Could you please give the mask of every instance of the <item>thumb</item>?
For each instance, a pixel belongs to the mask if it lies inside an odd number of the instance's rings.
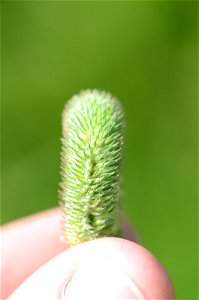
[[[43,266],[24,282],[12,295],[9,299],[15,300],[36,299],[53,299],[101,299],[105,298],[114,299],[174,299],[174,294],[171,282],[166,272],[154,256],[148,251],[141,246],[132,242],[123,239],[115,238],[103,238],[85,243],[70,249],[57,256]]]

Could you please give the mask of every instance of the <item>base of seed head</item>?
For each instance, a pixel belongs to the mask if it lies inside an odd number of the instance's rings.
[[[110,94],[102,91],[94,90],[87,90],[81,92],[66,103],[62,117],[62,141],[61,164],[61,175],[62,179],[60,197],[61,206],[63,207],[64,217],[64,234],[68,242],[71,246],[100,237],[109,236],[120,236],[121,230],[120,218],[121,190],[121,166],[123,153],[124,133],[124,112],[120,102]]]

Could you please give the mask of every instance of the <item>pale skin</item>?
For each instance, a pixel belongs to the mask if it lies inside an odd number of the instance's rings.
[[[148,250],[134,242],[135,237],[127,222],[124,226],[123,238],[102,238],[84,243],[80,245],[69,249],[65,241],[60,238],[61,227],[60,216],[60,211],[57,209],[52,209],[12,222],[9,224],[2,226],[2,266],[1,299],[20,300],[33,300],[80,299],[174,299],[174,292],[172,284],[167,273],[159,262]]]

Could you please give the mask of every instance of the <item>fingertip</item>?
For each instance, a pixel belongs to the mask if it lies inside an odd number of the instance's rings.
[[[1,284],[1,298],[6,298],[23,282],[42,265],[69,247],[63,238],[59,239],[62,226],[61,216],[61,212],[59,208],[53,208],[12,222],[3,226],[2,229],[2,262],[1,275],[2,279]],[[122,213],[121,215],[122,229],[122,237],[134,241],[138,241],[138,237],[134,229],[126,219]]]
[[[127,240],[116,238],[102,238],[81,246],[85,247],[84,254],[81,258],[80,263],[76,270],[72,279],[66,289],[66,299],[75,299],[81,294],[83,299],[85,298],[90,299],[94,298],[101,299],[105,297],[111,298],[142,299],[174,299],[174,290],[170,279],[166,271],[155,257],[147,250],[141,246]]]
[[[80,299],[119,299],[123,298],[130,299],[174,299],[174,293],[172,285],[168,275],[164,269],[154,256],[149,251],[137,244],[124,239],[114,238],[100,238],[77,246],[60,254],[38,270],[13,294],[12,300],[21,299]]]

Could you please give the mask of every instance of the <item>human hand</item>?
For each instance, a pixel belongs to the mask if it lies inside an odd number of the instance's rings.
[[[58,209],[52,209],[41,213],[12,222],[2,227],[2,292],[1,299],[21,300],[80,299],[174,299],[174,293],[172,285],[168,275],[156,258],[146,249],[132,241],[135,237],[126,222],[124,229],[123,239],[117,238],[102,238],[78,245],[68,250],[67,244],[59,239],[60,231],[60,214]]]

